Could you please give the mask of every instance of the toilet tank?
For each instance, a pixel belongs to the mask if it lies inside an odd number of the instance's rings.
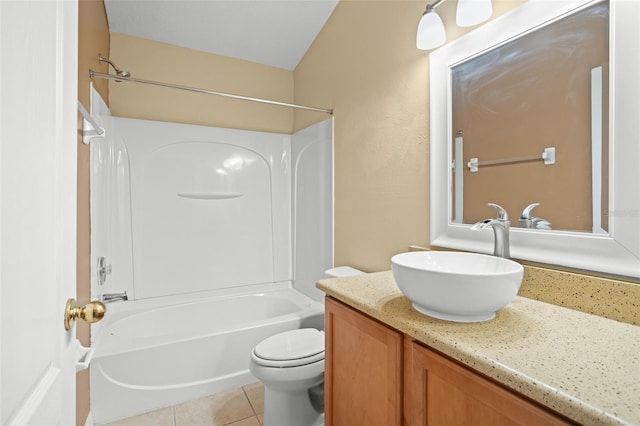
[[[352,276],[365,274],[365,272],[359,270],[348,266],[340,266],[342,267],[337,267],[329,269],[325,271],[325,278],[334,278]]]

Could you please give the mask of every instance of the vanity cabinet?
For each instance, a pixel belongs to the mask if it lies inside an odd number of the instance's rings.
[[[325,425],[331,426],[374,425],[386,426],[399,425],[413,426],[422,425],[563,425],[571,423],[530,401],[434,351],[418,343],[411,338],[327,296],[325,307],[326,346],[325,351]]]
[[[402,424],[402,371],[403,335],[396,331],[330,298],[326,298],[325,311],[325,425],[344,426],[366,425],[371,426],[398,426]]]

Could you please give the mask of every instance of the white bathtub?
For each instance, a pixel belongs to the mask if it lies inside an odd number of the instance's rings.
[[[323,328],[324,306],[290,288],[266,289],[257,286],[241,294],[237,294],[202,293],[137,301],[115,302],[107,305],[108,312],[102,324],[93,330],[93,345],[96,349],[91,365],[91,411],[95,422],[99,424],[200,397],[256,381],[249,371],[249,357],[251,349],[261,340],[278,332],[305,327]]]

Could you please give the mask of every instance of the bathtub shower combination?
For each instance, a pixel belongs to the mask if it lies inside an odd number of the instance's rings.
[[[249,371],[250,350],[260,341],[278,332],[306,327],[323,328],[322,294],[313,285],[332,264],[332,123],[330,119],[291,135],[276,134],[112,117],[97,93],[92,90],[92,114],[106,130],[106,137],[91,142],[92,218],[93,297],[126,293],[128,300],[108,303],[105,319],[92,327],[92,345],[95,349],[90,375],[92,417],[97,424],[115,420],[256,381]]]

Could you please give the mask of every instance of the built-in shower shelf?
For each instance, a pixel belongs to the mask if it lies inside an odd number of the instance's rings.
[[[218,200],[238,198],[243,196],[243,193],[225,192],[192,192],[186,193],[178,193],[177,195],[184,198],[206,200]]]

